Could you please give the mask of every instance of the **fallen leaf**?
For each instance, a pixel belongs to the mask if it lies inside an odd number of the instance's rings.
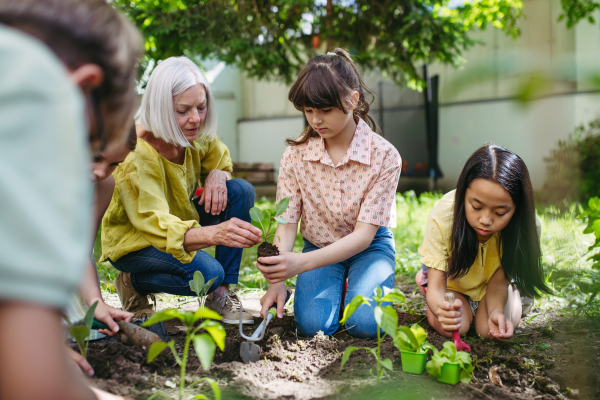
[[[488,375],[489,379],[494,385],[502,387],[503,385],[502,381],[497,371],[501,368],[498,366],[494,366],[489,369]]]

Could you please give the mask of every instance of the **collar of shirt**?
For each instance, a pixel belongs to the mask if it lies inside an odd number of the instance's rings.
[[[364,120],[359,118],[354,136],[346,155],[340,161],[338,166],[342,166],[350,160],[362,163],[366,165],[370,165],[370,160],[372,141],[374,133]],[[318,161],[325,165],[335,167],[330,157],[325,148],[323,138],[319,137],[311,137],[307,143],[307,149],[303,159],[305,161]]]

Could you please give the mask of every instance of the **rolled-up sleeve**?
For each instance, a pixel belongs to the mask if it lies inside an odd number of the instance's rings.
[[[183,263],[191,262],[197,251],[186,252],[183,245],[186,232],[190,229],[200,226],[197,220],[189,220],[185,221],[170,213],[170,208],[165,195],[165,181],[164,170],[150,164],[145,160],[134,163],[137,168],[123,173],[118,181],[118,188],[126,214],[134,228],[153,246],[157,249],[171,254]]]
[[[299,155],[289,146],[284,153],[281,160],[277,186],[277,193],[276,200],[278,204],[283,199],[287,197],[289,200],[289,205],[285,212],[280,216],[286,219],[291,223],[298,223],[300,219],[302,210],[302,197],[299,184],[293,169],[294,167],[294,161],[291,159]]]
[[[395,196],[401,171],[401,158],[398,152],[393,148],[389,148],[382,164],[381,170],[377,177],[370,186],[367,191],[364,198],[357,221],[388,227],[394,227],[395,222]]]
[[[216,135],[215,138],[209,143],[207,151],[202,159],[201,172],[199,178],[200,184],[204,186],[205,181],[210,171],[215,169],[232,172],[233,171],[232,162],[228,148]]]
[[[429,217],[427,224],[427,229],[422,244],[418,249],[418,253],[423,257],[419,261],[428,267],[443,271],[447,271],[448,267],[449,252],[448,247],[448,243],[436,218],[436,208],[434,208]]]

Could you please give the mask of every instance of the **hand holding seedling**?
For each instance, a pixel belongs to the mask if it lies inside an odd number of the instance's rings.
[[[440,302],[439,301],[437,309],[435,313],[443,329],[448,332],[451,332],[460,330],[462,319],[463,306],[462,302],[458,298],[452,304],[446,301]]]
[[[218,215],[223,211],[224,211],[227,205],[227,190],[226,181],[232,176],[228,171],[216,170],[211,170],[206,179],[202,194],[198,204],[205,205],[205,211],[214,215]]]
[[[262,272],[266,280],[271,284],[282,282],[305,271],[306,264],[304,261],[305,259],[303,254],[290,252],[282,252],[280,255],[272,257],[259,257],[256,264],[257,268]]]
[[[514,324],[509,320],[507,320],[502,310],[493,310],[488,319],[489,334],[490,338],[502,342],[507,342],[509,338],[513,337],[514,331]]]

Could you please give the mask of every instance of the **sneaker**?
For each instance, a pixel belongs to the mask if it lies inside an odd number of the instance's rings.
[[[154,312],[153,307],[148,300],[148,296],[141,295],[132,287],[130,281],[128,286],[125,281],[129,281],[129,276],[125,277],[125,273],[119,272],[114,281],[114,285],[122,306],[123,310],[134,313],[134,318],[150,317]],[[154,305],[156,305],[155,296],[151,295],[154,301]]]
[[[207,296],[205,304],[206,307],[216,312],[223,317],[222,322],[229,324],[239,324],[240,318],[240,300],[237,294],[226,289],[224,296],[215,296],[213,292]],[[254,324],[254,319],[252,315],[244,311],[242,315],[242,324]]]
[[[522,307],[522,317],[526,316],[532,309],[534,305],[534,299],[530,297],[524,296],[521,297]]]

